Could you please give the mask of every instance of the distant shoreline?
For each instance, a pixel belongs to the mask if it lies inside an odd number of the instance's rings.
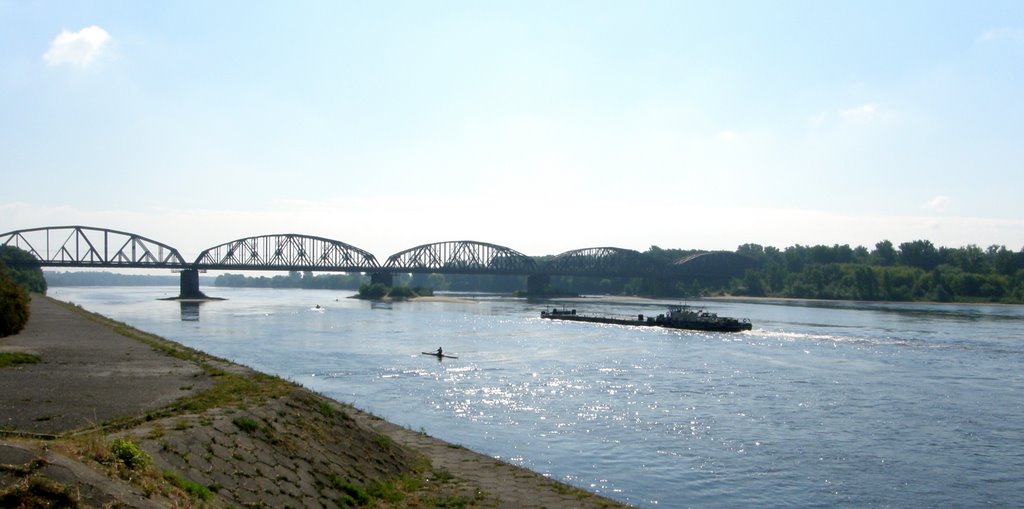
[[[768,303],[773,301],[778,302],[835,303],[891,304],[917,304],[940,305],[980,305],[1003,306],[1022,306],[1023,304],[995,302],[987,302],[959,301],[951,302],[929,301],[860,300],[840,299],[825,299],[782,297],[740,296],[716,296],[712,297],[702,297],[698,300],[704,300],[728,302]]]

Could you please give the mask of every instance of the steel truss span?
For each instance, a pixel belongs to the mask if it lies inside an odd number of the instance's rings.
[[[700,275],[708,277],[741,277],[747,269],[755,267],[757,263],[754,259],[739,254],[726,251],[713,251],[709,252],[698,253],[681,258],[673,263],[671,267],[672,274],[678,276],[687,276]]]
[[[180,269],[190,273],[200,270],[249,270],[357,272],[374,274],[418,273],[518,275],[541,276],[636,277],[659,279],[723,279],[742,276],[745,271],[758,263],[753,259],[727,251],[703,252],[684,257],[668,265],[657,263],[638,251],[612,247],[596,247],[567,251],[540,264],[531,257],[504,246],[474,241],[450,241],[421,245],[390,256],[382,267],[371,253],[339,241],[320,237],[296,234],[279,234],[248,237],[225,243],[205,250],[191,263],[185,261],[177,249],[137,234],[109,229],[80,226],[52,226],[11,231],[0,235],[0,246],[12,246],[25,250],[38,260],[38,265],[50,267],[137,268]]]
[[[532,258],[512,249],[503,246],[473,241],[449,241],[418,246],[389,256],[383,268],[396,272],[483,274],[495,274],[526,275],[538,272],[538,267]]]
[[[18,230],[0,234],[0,245],[17,247],[30,253],[39,260],[40,265],[54,267],[152,268],[183,268],[188,265],[177,250],[163,243],[132,233],[108,229],[83,226],[57,226]]]
[[[273,234],[239,239],[207,249],[200,254],[194,263],[195,268],[202,270],[272,270],[362,272],[379,270],[380,266],[374,256],[366,251],[342,242],[326,238],[296,234]]]
[[[587,276],[602,277],[653,277],[663,275],[664,268],[650,262],[639,251],[612,247],[595,247],[568,251],[557,256],[543,266],[543,272],[553,275]]]

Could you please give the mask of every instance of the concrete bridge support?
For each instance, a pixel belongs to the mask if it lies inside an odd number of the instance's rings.
[[[380,284],[390,287],[393,285],[393,274],[389,272],[378,272],[371,274],[371,285]]]
[[[179,299],[206,298],[206,295],[201,292],[199,288],[199,271],[196,269],[183,269],[180,274],[180,290]]]

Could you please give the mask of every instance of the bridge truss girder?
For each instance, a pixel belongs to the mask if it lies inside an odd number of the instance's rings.
[[[638,251],[613,247],[595,247],[568,251],[558,255],[543,266],[543,272],[553,275],[603,277],[658,277],[665,274],[664,268],[651,262]]]
[[[75,225],[46,227],[18,230],[0,234],[0,245],[9,245],[25,250],[37,258],[41,266],[62,267],[135,268],[159,268],[178,269],[188,265],[177,250],[163,243],[132,233],[108,229]]]
[[[676,260],[671,266],[671,275],[678,277],[690,277],[699,278],[726,279],[734,277],[742,277],[747,269],[757,267],[757,261],[749,257],[728,251],[712,251],[693,254]]]
[[[372,254],[364,250],[340,241],[320,237],[297,234],[272,234],[239,239],[209,248],[201,253],[194,262],[195,268],[202,270],[274,270],[307,271],[364,272],[380,270],[380,266]]]
[[[537,273],[538,267],[532,258],[512,249],[498,245],[473,241],[448,241],[418,246],[395,254],[389,257],[383,267],[392,272],[459,274],[488,274],[525,275]]]

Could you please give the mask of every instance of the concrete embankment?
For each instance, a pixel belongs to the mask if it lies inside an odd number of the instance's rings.
[[[22,352],[39,361],[0,368],[0,506],[19,506],[18,501],[39,501],[73,506],[138,507],[240,506],[295,507],[619,507],[623,505],[553,481],[537,474],[387,422],[283,380],[193,350],[46,297],[34,295],[28,327],[18,335],[0,339],[0,352]]]

